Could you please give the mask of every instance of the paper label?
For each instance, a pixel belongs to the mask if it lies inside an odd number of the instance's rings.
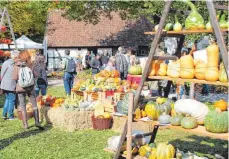
[[[207,62],[207,52],[205,48],[204,50],[200,50],[193,52],[193,56],[195,60],[201,60],[205,62],[206,64]]]

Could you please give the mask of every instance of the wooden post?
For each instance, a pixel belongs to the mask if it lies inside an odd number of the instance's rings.
[[[144,71],[142,75],[141,82],[137,90],[134,100],[134,106],[133,110],[135,110],[137,106],[140,96],[142,88],[143,88],[144,84],[145,81],[148,76],[148,71],[149,73],[150,68],[153,58],[154,55],[160,39],[162,32],[163,26],[164,28],[165,20],[166,18],[170,9],[170,8],[172,1],[166,1],[165,7],[163,11],[161,19],[159,24],[159,28],[157,33],[154,38],[153,43],[151,45],[150,52],[145,66]]]
[[[190,83],[190,99],[194,99],[195,89],[195,84],[194,83]]]
[[[218,21],[216,17],[216,14],[213,2],[212,0],[207,0],[206,2],[210,17],[211,23],[213,27],[214,31],[216,35],[217,41],[217,43],[220,49],[221,55],[222,53],[222,58],[224,65],[227,75],[228,78],[228,54],[225,43],[224,38],[223,39],[222,33],[220,29]]]
[[[129,97],[128,108],[128,123],[127,138],[127,159],[131,159],[132,157],[132,122],[133,114],[132,116],[133,108],[133,99],[134,101],[133,93],[129,93]]]

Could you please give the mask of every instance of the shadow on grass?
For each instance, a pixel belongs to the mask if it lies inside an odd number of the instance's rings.
[[[45,130],[41,130],[37,129],[30,130],[19,133],[12,136],[11,137],[0,140],[0,151],[7,147],[8,146],[16,140],[25,138],[35,135],[46,132],[47,131],[51,129],[53,127],[50,125],[46,125],[45,128]]]
[[[0,108],[4,108],[3,107],[5,99],[5,96],[4,95],[0,95]]]
[[[198,136],[194,135],[190,135],[192,136],[189,136],[187,141],[186,141],[179,139],[173,140],[168,142],[171,144],[176,148],[185,152],[185,153],[189,151],[199,156],[211,158],[220,158],[220,156],[226,159],[228,156],[228,141],[226,140],[215,139],[207,137]]]

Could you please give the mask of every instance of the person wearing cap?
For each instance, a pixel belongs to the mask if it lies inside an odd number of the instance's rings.
[[[123,55],[127,52],[126,51],[124,47],[120,47],[119,46],[118,51],[116,54],[116,68],[119,72],[120,74],[120,78],[123,80],[127,78],[128,72],[128,63],[125,56]]]
[[[15,50],[16,51],[12,51],[11,54],[10,59],[7,60],[3,63],[1,71],[1,88],[3,91],[5,95],[5,101],[3,109],[2,118],[6,119],[9,118],[9,120],[13,120],[14,118],[14,109],[16,98],[15,87],[16,89],[16,81],[12,79],[14,67],[14,61],[17,57],[19,55],[19,51]]]

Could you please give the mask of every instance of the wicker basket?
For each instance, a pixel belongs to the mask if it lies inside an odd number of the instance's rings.
[[[28,112],[27,110],[27,119],[29,119],[33,117],[33,115],[34,117],[33,112]],[[21,111],[17,111],[19,121],[20,120],[22,120],[22,115]]]
[[[92,116],[91,117],[93,128],[93,129],[97,130],[101,130],[110,129],[112,125],[112,118],[95,118],[94,115]]]

